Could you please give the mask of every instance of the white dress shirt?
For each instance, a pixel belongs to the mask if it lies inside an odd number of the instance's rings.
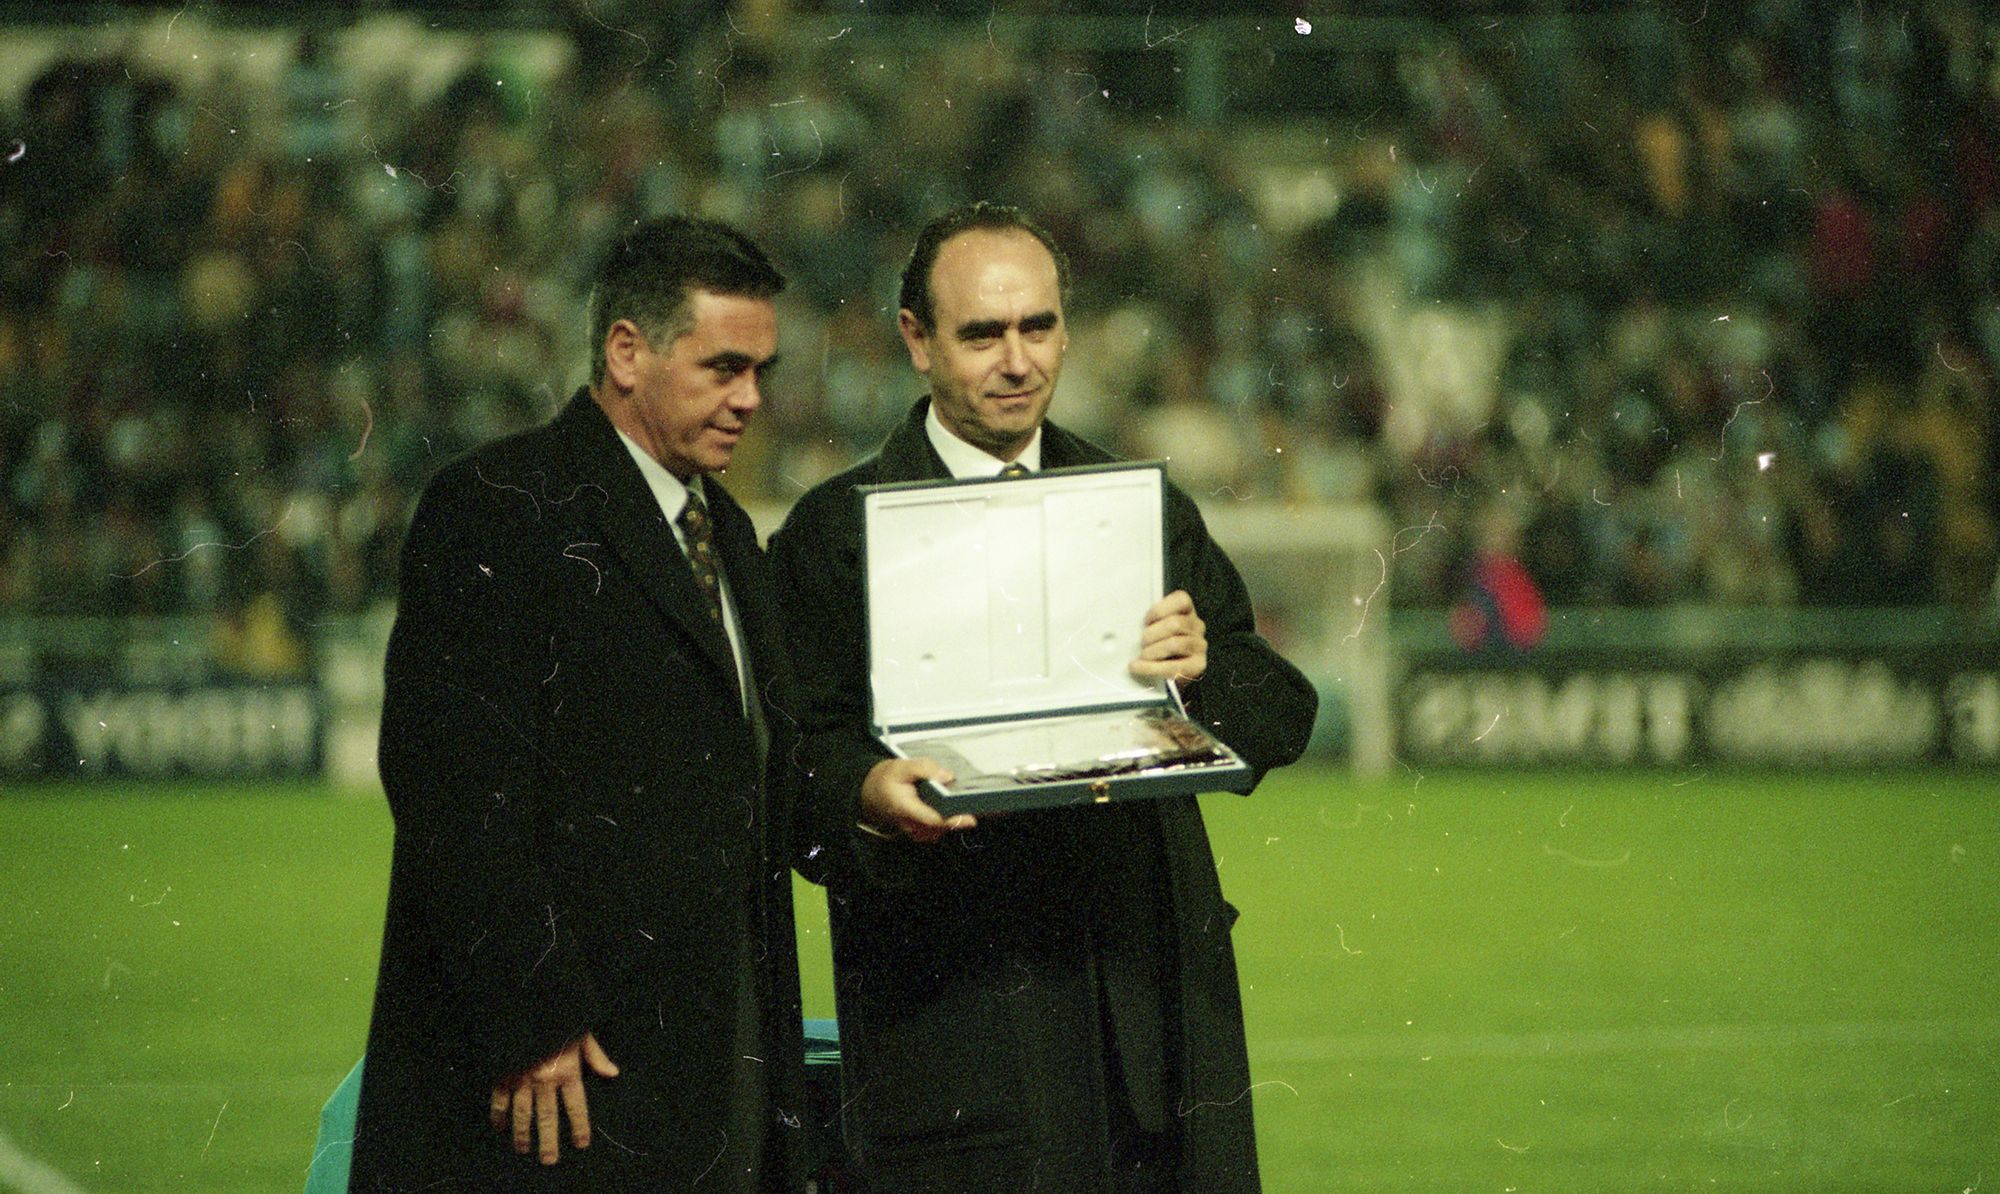
[[[950,432],[939,419],[934,399],[926,415],[926,431],[930,441],[953,477],[957,479],[989,478],[996,476],[1010,463],[1018,463],[1032,472],[1040,471],[1041,427],[1037,427],[1029,443],[1013,462],[1003,461],[960,439]]]

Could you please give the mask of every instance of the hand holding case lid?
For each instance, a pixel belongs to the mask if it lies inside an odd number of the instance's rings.
[[[1139,653],[1145,612],[1165,592],[1164,469],[1155,462],[1049,470],[1019,478],[890,484],[863,489],[872,730],[899,757],[933,756],[956,773],[950,788],[925,784],[925,798],[945,813],[997,811],[1218,790],[1239,785],[1249,770],[1232,751],[1186,717],[1173,686],[1137,680],[1128,669]]]

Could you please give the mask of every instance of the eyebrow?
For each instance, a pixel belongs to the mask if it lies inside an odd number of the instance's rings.
[[[740,371],[747,369],[755,369],[759,371],[768,371],[775,367],[779,358],[775,353],[760,361],[743,352],[734,350],[723,350],[702,359],[698,364],[707,369],[726,369]]]
[[[972,321],[959,325],[954,333],[959,340],[973,340],[995,338],[1004,333],[1009,325],[1005,320],[990,319]],[[1051,309],[1022,317],[1017,325],[1021,331],[1029,333],[1052,330],[1058,324],[1058,314]]]

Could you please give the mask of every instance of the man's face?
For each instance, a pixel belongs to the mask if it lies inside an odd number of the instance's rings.
[[[770,300],[695,291],[689,297],[693,326],[660,350],[640,339],[633,359],[632,424],[626,432],[672,473],[683,480],[727,468],[748,421],[761,404],[760,384],[776,358],[777,328],[774,306]]]
[[[939,420],[956,436],[1000,459],[1012,460],[1026,447],[1045,416],[1057,382],[1067,342],[1057,269],[1051,253],[1026,231],[975,229],[953,237],[941,246],[929,278],[936,325],[927,331],[907,308],[899,314],[899,326],[915,368],[927,376]]]

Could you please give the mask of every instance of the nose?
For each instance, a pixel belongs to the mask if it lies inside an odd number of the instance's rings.
[[[746,416],[760,407],[762,403],[761,382],[755,373],[748,373],[742,384],[733,391],[729,405],[732,409]]]
[[[1031,368],[1024,342],[1018,331],[1009,330],[1003,340],[1004,354],[1001,366],[1006,375],[1013,378],[1024,378]]]

